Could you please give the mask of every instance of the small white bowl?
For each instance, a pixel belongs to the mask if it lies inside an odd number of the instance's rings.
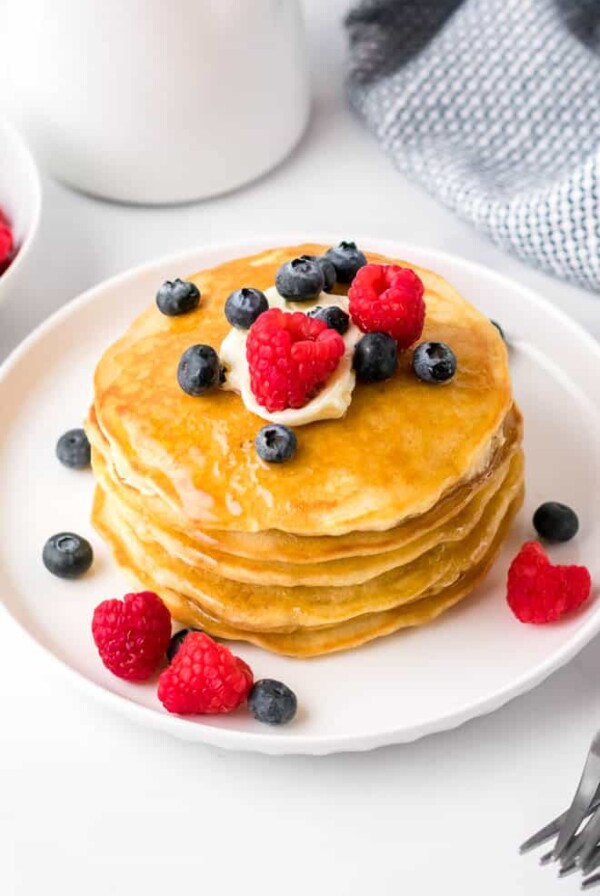
[[[16,253],[10,265],[0,276],[0,304],[8,297],[9,293],[14,292],[39,228],[41,212],[41,183],[38,168],[25,141],[15,128],[6,119],[0,119],[0,207],[6,214],[9,220],[15,241]]]

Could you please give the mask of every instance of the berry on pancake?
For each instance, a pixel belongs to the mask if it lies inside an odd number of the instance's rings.
[[[271,308],[259,317],[249,330],[246,351],[252,391],[259,404],[272,413],[286,409],[303,407],[317,394],[337,367],[345,349],[343,338],[323,321],[300,312],[287,313],[278,308]]]
[[[354,322],[365,332],[384,332],[395,340],[400,350],[408,348],[421,337],[425,318],[424,286],[417,274],[411,269],[392,264],[368,264],[360,269],[354,279],[348,293],[350,314]]]
[[[275,282],[277,290],[281,296],[290,301],[299,302],[315,300],[325,287],[325,278],[320,264],[317,260],[305,255],[281,266],[277,272]]]
[[[347,284],[352,282],[357,273],[363,266],[367,265],[367,259],[363,252],[351,241],[341,241],[338,246],[328,249],[324,256],[333,264],[335,270],[338,283]]]
[[[200,302],[200,292],[197,286],[191,281],[183,281],[178,278],[173,281],[165,281],[158,291],[156,297],[156,302],[159,309],[165,316],[177,316],[188,313],[196,309]]]

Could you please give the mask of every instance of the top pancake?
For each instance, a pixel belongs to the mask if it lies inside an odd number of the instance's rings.
[[[272,528],[301,535],[337,535],[357,530],[384,530],[431,508],[447,490],[476,476],[485,465],[512,400],[505,346],[495,327],[439,276],[405,261],[394,262],[414,269],[424,282],[427,313],[422,340],[447,341],[457,356],[458,368],[454,379],[443,387],[420,383],[410,369],[411,352],[402,353],[397,374],[385,383],[356,386],[346,417],[302,426],[297,431],[299,448],[293,460],[283,465],[267,465],[257,457],[253,439],[264,421],[245,409],[240,396],[217,389],[202,397],[187,396],[178,385],[175,372],[182,353],[193,343],[208,343],[217,349],[230,328],[222,312],[228,293],[245,285],[265,289],[273,284],[279,265],[300,254],[321,254],[326,247],[310,244],[273,250],[229,262],[190,277],[201,289],[202,299],[198,310],[180,317],[164,317],[153,304],[103,356],[95,374],[95,414],[119,475],[143,493],[157,493],[188,520],[201,527],[252,533]],[[392,262],[369,252],[369,261]]]

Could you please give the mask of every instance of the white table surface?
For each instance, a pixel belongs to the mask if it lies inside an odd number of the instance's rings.
[[[273,758],[225,752],[184,743],[134,725],[79,696],[14,627],[3,622],[0,631],[0,890],[3,896],[107,896],[160,896],[175,892],[303,895],[309,892],[346,896],[449,893],[536,896],[577,891],[576,879],[556,883],[553,872],[516,853],[518,841],[564,806],[576,782],[591,734],[600,723],[600,642],[593,643],[574,661],[533,692],[490,716],[414,744],[367,754],[312,758]],[[342,89],[343,39],[337,22],[346,3],[306,0],[316,101],[313,116],[302,145],[276,171],[241,191],[208,202],[178,208],[148,209],[117,206],[78,195],[45,177],[45,206],[36,273],[19,296],[0,310],[0,360],[46,315],[94,283],[140,262],[202,242],[282,229],[332,230],[349,239],[356,233],[403,238],[459,253],[508,274],[538,290],[600,336],[600,299],[537,273],[503,254],[398,174],[345,107]]]

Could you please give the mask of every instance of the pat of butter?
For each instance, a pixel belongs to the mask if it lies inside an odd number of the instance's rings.
[[[221,388],[237,392],[248,410],[267,421],[294,427],[326,419],[340,418],[345,414],[350,404],[355,383],[355,376],[352,366],[354,347],[363,334],[355,325],[351,324],[344,336],[345,352],[336,369],[318,395],[302,408],[295,409],[291,408],[271,413],[258,404],[250,386],[250,378],[246,355],[246,344],[248,331],[232,328],[221,344],[220,359],[227,369],[226,381]],[[289,311],[299,310],[305,312],[316,306],[336,305],[347,311],[348,301],[345,296],[336,296],[323,293],[313,302],[291,303],[280,296],[274,286],[265,291],[270,306]]]

